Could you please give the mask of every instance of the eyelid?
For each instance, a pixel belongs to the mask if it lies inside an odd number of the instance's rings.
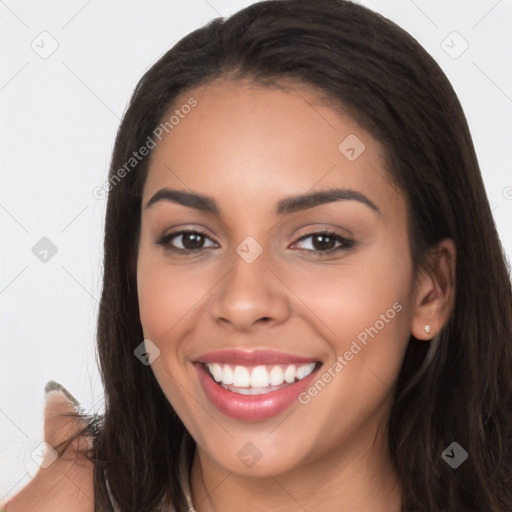
[[[347,251],[351,249],[356,245],[356,241],[352,237],[348,237],[341,235],[330,229],[317,228],[317,229],[304,234],[298,238],[292,243],[292,247],[303,240],[320,235],[324,235],[337,241],[339,245],[327,250],[305,249],[297,249],[301,252],[315,255],[321,257],[336,254],[342,251]],[[196,234],[209,240],[218,245],[216,241],[205,232],[200,229],[194,228],[186,228],[186,227],[159,237],[155,242],[155,244],[163,246],[164,249],[172,253],[187,255],[194,255],[216,247],[201,247],[193,249],[185,249],[173,246],[171,242],[173,239],[186,234]]]
[[[185,227],[158,237],[154,243],[161,246],[165,249],[172,252],[193,254],[201,251],[208,248],[188,249],[183,249],[178,247],[174,247],[171,245],[171,241],[176,238],[182,235],[189,234],[196,234],[208,239],[214,243],[218,245],[216,241],[212,239],[212,237],[205,232],[199,229],[195,228],[187,228]]]
[[[356,243],[354,239],[339,234],[334,231],[327,229],[319,229],[317,230],[303,235],[296,240],[292,245],[294,245],[306,239],[314,237],[314,236],[323,235],[335,240],[339,245],[336,247],[322,251],[313,249],[298,249],[310,253],[327,255],[331,254],[336,253],[342,250],[347,250],[353,247]]]

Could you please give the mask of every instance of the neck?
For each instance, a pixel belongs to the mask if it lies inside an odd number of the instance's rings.
[[[236,474],[225,469],[207,456],[197,447],[194,457],[191,474],[191,496],[195,509],[199,512],[238,512],[242,510],[261,512],[272,510],[285,512],[294,509],[312,512],[357,512],[378,510],[384,512],[401,512],[401,487],[390,457],[385,429],[377,429],[372,436],[362,434],[337,450],[333,450],[319,458],[285,473],[254,478]]]

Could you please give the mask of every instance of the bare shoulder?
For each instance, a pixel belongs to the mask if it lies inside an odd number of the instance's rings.
[[[40,512],[54,512],[58,510],[65,510],[69,512],[94,512],[93,463],[83,455],[79,455],[79,449],[83,449],[88,442],[87,438],[79,437],[74,441],[60,457],[54,460],[51,455],[44,461],[51,461],[50,466],[43,468],[47,463],[43,463],[37,472],[27,485],[5,504],[0,509],[9,512],[26,512],[30,510],[36,510]],[[48,396],[45,406],[44,417],[44,440],[52,447],[63,441],[79,430],[83,425],[76,419],[61,415],[74,411],[73,405],[63,393],[53,390]]]

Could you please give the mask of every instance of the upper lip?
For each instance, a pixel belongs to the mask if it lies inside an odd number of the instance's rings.
[[[318,361],[317,359],[309,357],[305,357],[273,350],[262,349],[249,351],[238,349],[225,349],[223,350],[211,351],[203,354],[196,359],[196,362],[205,363],[220,363],[236,365],[260,365],[300,363],[305,364]]]

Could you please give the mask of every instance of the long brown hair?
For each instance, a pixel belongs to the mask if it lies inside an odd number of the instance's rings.
[[[389,426],[390,451],[403,486],[403,509],[429,512],[442,510],[508,512],[512,511],[512,289],[504,254],[496,231],[466,119],[456,95],[443,71],[414,38],[390,21],[360,5],[347,0],[277,0],[258,2],[226,19],[218,18],[183,38],[148,70],[137,86],[118,131],[109,175],[112,179],[138,149],[146,144],[178,95],[219,77],[249,78],[263,85],[307,84],[332,101],[333,108],[343,108],[382,144],[387,158],[387,170],[408,201],[410,250],[417,269],[423,263],[428,249],[444,238],[453,238],[457,249],[455,304],[448,322],[432,342],[418,343],[411,337],[399,378]],[[147,173],[148,157],[109,188],[105,227],[103,287],[97,329],[97,347],[105,397],[105,415],[89,417],[85,432],[93,437],[94,481],[97,511],[111,510],[103,476],[106,469],[112,493],[123,511],[149,512],[164,498],[182,511],[184,498],[178,483],[178,451],[183,439],[190,436],[159,387],[150,367],[142,364],[132,353],[144,338],[139,318],[135,266],[140,225],[141,195]],[[442,451],[455,440],[470,456],[458,469],[452,469],[441,457]]]

